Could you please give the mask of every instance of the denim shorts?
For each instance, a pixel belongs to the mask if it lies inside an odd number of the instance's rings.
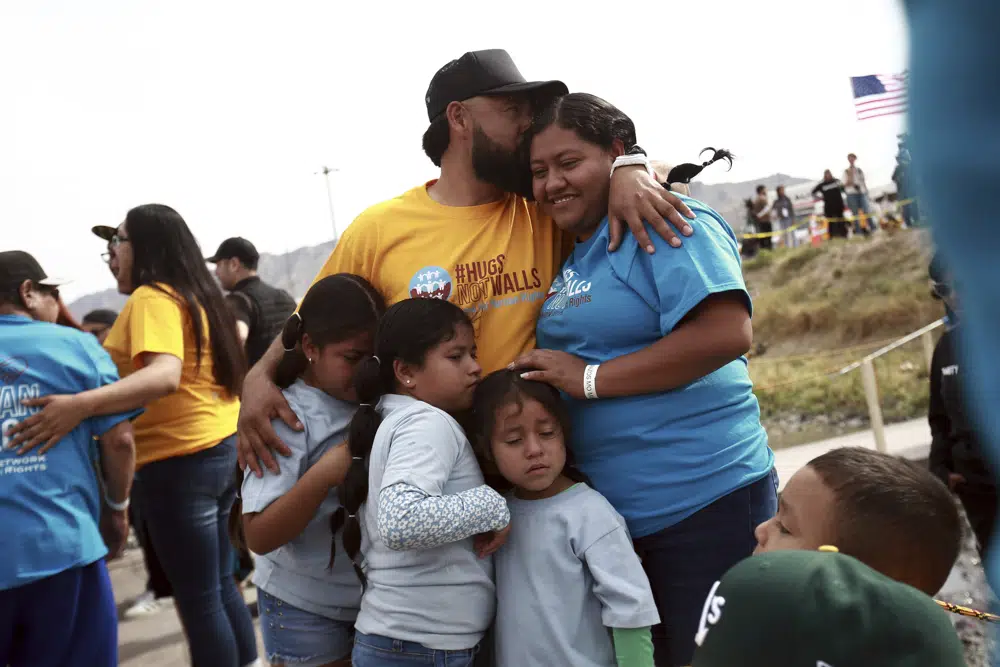
[[[394,639],[376,635],[368,635],[357,632],[352,657],[353,667],[393,667],[397,665],[409,667],[424,665],[431,667],[473,667],[479,648],[479,644],[471,649],[457,650],[437,650],[428,648],[419,643]]]
[[[316,667],[350,657],[354,634],[354,622],[333,620],[295,607],[258,588],[258,604],[260,612],[262,637],[268,662],[280,663],[290,667]]]

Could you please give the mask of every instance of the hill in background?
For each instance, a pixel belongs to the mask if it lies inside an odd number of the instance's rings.
[[[744,274],[754,302],[754,346],[748,365],[772,447],[778,448],[868,428],[869,416],[861,374],[855,363],[902,337],[940,319],[944,315],[942,303],[932,298],[926,273],[931,251],[928,234],[920,230],[906,230],[893,234],[882,232],[872,239],[861,238],[764,253],[744,263]],[[928,343],[932,344],[943,330],[938,327],[927,341],[919,338],[874,359],[873,364],[884,420],[888,423],[926,416],[929,392]]]

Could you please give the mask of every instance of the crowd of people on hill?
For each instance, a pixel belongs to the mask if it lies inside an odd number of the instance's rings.
[[[909,171],[909,157],[905,135],[900,135],[897,164],[892,177],[897,191],[882,193],[872,201],[865,173],[857,163],[857,154],[848,153],[848,165],[838,179],[831,170],[825,170],[823,177],[811,190],[812,199],[808,211],[796,210],[795,204],[786,193],[786,185],[778,184],[772,197],[764,184],[757,185],[754,196],[745,200],[746,216],[743,244],[744,255],[752,256],[758,250],[771,250],[777,246],[796,247],[811,236],[817,237],[812,225],[804,224],[813,214],[813,202],[822,203],[822,216],[814,223],[823,238],[848,238],[850,234],[869,236],[881,228],[905,228],[919,225],[917,202],[913,199]]]
[[[116,665],[116,612],[105,560],[120,553],[132,518],[150,575],[148,598],[173,596],[194,667],[261,665],[253,624],[238,585],[253,567],[266,659],[272,665],[572,665],[604,667],[775,665],[790,654],[814,664],[963,665],[962,647],[946,614],[932,600],[957,558],[962,525],[948,486],[925,468],[874,451],[846,448],[818,457],[789,479],[782,493],[747,366],[753,304],[743,280],[736,234],[718,213],[676,189],[728,153],[717,150],[706,163],[653,169],[629,117],[609,102],[553,81],[527,82],[504,50],[468,52],[433,75],[426,97],[428,124],[422,145],[441,175],[362,213],[345,232],[299,305],[255,275],[259,254],[246,239],[228,239],[207,259],[184,219],[171,207],[151,203],[130,209],[117,227],[95,228],[126,305],[115,317],[95,313],[76,328],[60,324],[60,287],[26,251],[0,252],[0,419],[5,561],[0,581],[0,665]],[[935,470],[954,490],[970,480],[955,456],[935,458]],[[960,430],[937,421],[941,439]]]

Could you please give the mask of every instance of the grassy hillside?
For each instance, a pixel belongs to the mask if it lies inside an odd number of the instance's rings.
[[[943,316],[942,305],[930,296],[926,274],[931,249],[924,231],[904,231],[896,234],[829,243],[817,248],[810,247],[762,253],[744,264],[745,277],[754,299],[754,348],[749,365],[764,419],[774,445],[778,447],[867,427],[868,413],[859,370],[837,375],[839,370],[888,343]],[[926,413],[928,379],[925,353],[920,339],[880,357],[875,364],[883,412],[887,422],[917,417]]]

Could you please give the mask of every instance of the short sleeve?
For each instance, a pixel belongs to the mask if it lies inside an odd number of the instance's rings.
[[[421,411],[403,417],[393,432],[380,491],[397,483],[405,483],[418,488],[429,496],[441,496],[446,482],[455,466],[461,451],[461,444],[455,431],[443,416],[429,411]]]
[[[88,334],[77,338],[84,353],[90,362],[92,368],[92,372],[86,383],[86,390],[97,389],[117,382],[120,378],[116,367],[107,351],[102,348],[95,337]],[[137,409],[126,412],[89,418],[88,420],[90,435],[99,438],[115,426],[123,421],[130,420],[142,414],[143,409]]]
[[[649,234],[657,251],[653,255],[643,252],[637,253],[628,281],[659,314],[661,335],[668,335],[690,311],[710,295],[730,291],[741,292],[748,311],[752,313],[752,303],[743,278],[740,258],[735,234],[722,217],[693,200],[684,199],[697,217],[692,223],[695,233],[685,238],[680,248],[672,248],[650,228]]]
[[[590,545],[583,554],[584,561],[593,578],[593,592],[602,604],[602,621],[604,626],[610,628],[638,628],[656,625],[660,621],[649,582],[624,526],[618,526]]]
[[[184,337],[183,333],[184,315],[181,304],[175,298],[152,287],[143,286],[132,295],[135,300],[129,316],[130,348],[128,353],[133,362],[143,353],[168,354],[184,360]]]
[[[280,420],[274,420],[272,424],[277,435],[291,450],[291,456],[279,458],[280,472],[276,474],[267,469],[259,479],[248,467],[241,488],[242,510],[243,514],[261,512],[277,499],[289,491],[305,473],[308,467],[308,430],[296,431],[291,429]]]
[[[378,227],[374,218],[369,217],[366,213],[361,213],[344,232],[334,249],[313,280],[313,284],[326,277],[340,273],[348,273],[360,276],[374,283],[373,277],[378,245]]]

